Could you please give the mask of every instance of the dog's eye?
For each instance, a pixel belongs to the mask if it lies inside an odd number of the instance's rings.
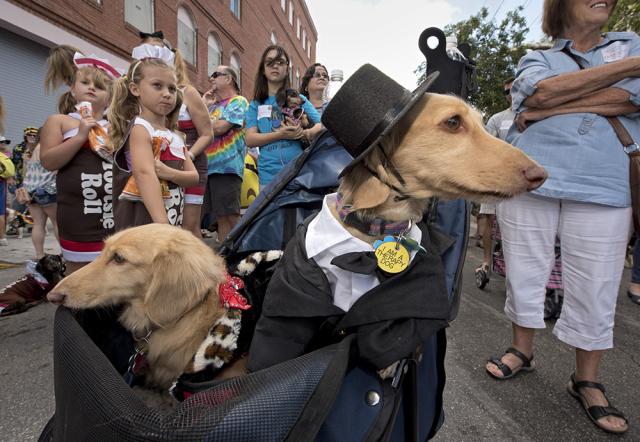
[[[455,131],[459,129],[460,125],[460,117],[457,115],[454,116],[449,118],[446,122],[447,128],[453,131]]]
[[[115,263],[119,264],[123,264],[126,261],[125,258],[120,255],[116,253],[116,254],[113,255],[112,259]]]

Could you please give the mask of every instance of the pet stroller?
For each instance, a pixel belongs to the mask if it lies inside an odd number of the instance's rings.
[[[544,319],[557,319],[561,312],[563,300],[562,265],[559,239],[556,239],[555,248],[555,261],[546,286],[544,310]],[[497,219],[494,219],[492,227],[492,261],[491,265],[492,273],[506,278],[506,266],[503,252],[501,235]],[[476,276],[476,281],[478,288],[483,289],[488,281],[488,274],[484,278],[480,279]]]
[[[107,358],[87,335],[68,310],[61,308],[56,314],[54,345],[54,369],[56,400],[56,412],[43,431],[40,440],[222,440],[226,441],[313,440],[323,441],[344,440],[424,440],[433,436],[443,423],[442,394],[445,380],[444,365],[446,338],[444,328],[424,341],[419,352],[402,361],[402,368],[393,379],[381,380],[372,369],[359,364],[352,351],[354,336],[350,334],[338,343],[246,376],[216,383],[207,382],[178,385],[177,388],[194,393],[168,413],[146,407],[133,393]],[[236,227],[228,236],[221,250],[231,268],[241,258],[254,251],[282,249],[303,219],[320,209],[324,195],[337,189],[339,172],[353,159],[329,132],[323,132],[303,154],[290,164],[263,190]],[[442,202],[433,200],[425,217],[426,221],[451,237],[449,247],[442,256],[450,302],[450,321],[456,317],[461,289],[461,276],[468,237],[469,205],[461,200]],[[273,267],[254,272],[246,281],[245,294],[255,309],[259,311],[260,299]],[[462,63],[447,61],[438,67],[444,71]],[[444,34],[438,30],[439,48],[444,55]],[[256,320],[249,315],[243,315],[243,320]]]

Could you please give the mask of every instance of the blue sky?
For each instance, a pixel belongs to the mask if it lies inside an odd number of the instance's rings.
[[[539,40],[543,35],[540,29],[541,25],[541,17],[543,0],[451,0],[452,4],[459,8],[459,12],[454,21],[463,20],[473,13],[479,11],[481,7],[486,6],[489,10],[490,14],[496,14],[497,19],[504,18],[505,13],[521,5],[525,6],[524,15],[530,29],[529,40]]]
[[[413,71],[424,58],[417,48],[418,37],[425,28],[435,26],[442,28],[448,24],[465,19],[479,11],[482,6],[487,6],[491,15],[495,14],[496,20],[503,18],[505,13],[521,4],[525,5],[524,14],[531,29],[528,39],[532,41],[541,38],[540,21],[543,0],[306,0],[318,32],[317,61],[326,65],[329,70],[338,68],[344,71],[345,79],[364,63],[371,63],[408,89],[413,89],[416,85],[416,78]]]

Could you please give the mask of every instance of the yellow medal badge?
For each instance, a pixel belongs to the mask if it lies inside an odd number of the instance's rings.
[[[402,272],[408,267],[410,259],[410,254],[406,247],[395,238],[392,236],[387,236],[382,240],[375,241],[373,245],[378,267],[386,273],[395,274]]]

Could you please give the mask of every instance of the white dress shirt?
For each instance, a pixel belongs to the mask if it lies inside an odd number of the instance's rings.
[[[314,260],[323,271],[328,279],[332,292],[334,305],[346,311],[364,294],[380,284],[376,274],[359,274],[348,271],[331,264],[332,259],[345,253],[374,251],[373,245],[363,241],[351,235],[333,215],[329,209],[330,205],[335,205],[336,193],[325,196],[322,209],[308,226],[305,242],[307,257]],[[413,223],[407,235],[419,243],[422,237],[422,231]],[[410,254],[410,260],[413,260],[417,250],[412,250]]]

